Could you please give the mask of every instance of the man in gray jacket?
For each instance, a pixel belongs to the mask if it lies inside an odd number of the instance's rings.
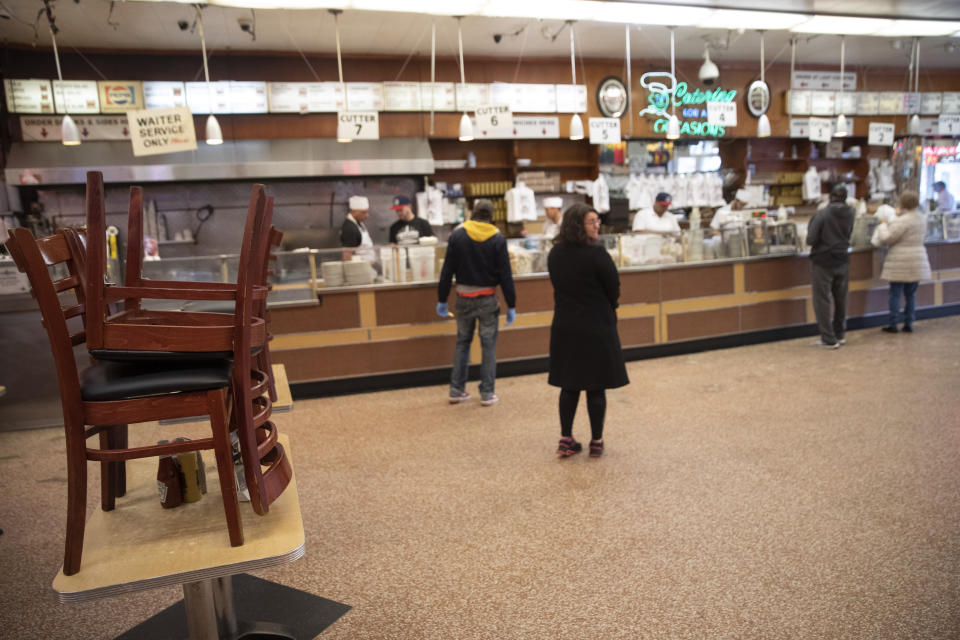
[[[807,237],[812,265],[812,287],[813,303],[821,338],[816,344],[827,348],[836,349],[845,343],[845,316],[849,277],[849,256],[848,252],[855,216],[854,210],[846,204],[847,190],[843,185],[837,184],[830,190],[830,203],[816,213],[809,223]],[[831,316],[831,295],[834,309]]]

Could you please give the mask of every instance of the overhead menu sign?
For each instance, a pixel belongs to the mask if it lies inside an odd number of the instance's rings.
[[[308,83],[308,106],[310,112],[332,112],[337,113],[346,109],[346,98],[344,85],[338,82],[321,82],[319,83]]]
[[[835,93],[831,91],[813,91],[811,94],[811,109],[810,114],[817,116],[827,116],[834,115],[835,111]]]
[[[348,111],[379,111],[383,110],[383,87],[382,83],[355,83],[346,83],[346,102]]]
[[[127,115],[78,115],[72,117],[77,126],[83,141],[110,140],[123,140],[130,139]],[[23,140],[27,142],[59,142],[61,138],[61,132],[62,116],[21,116],[20,121]]]
[[[139,110],[144,108],[145,104],[143,88],[143,83],[139,81],[98,81],[98,93],[101,113],[125,113],[130,110]]]
[[[942,92],[928,92],[920,94],[920,114],[940,114],[942,109],[943,96]]]
[[[845,72],[843,75],[843,85],[841,88],[840,76],[840,72],[795,70],[793,73],[791,87],[793,89],[834,90],[855,91],[856,87],[856,72]]]
[[[238,114],[251,113],[268,113],[267,91],[266,82],[260,81],[229,81],[229,103],[230,113]]]
[[[490,86],[490,103],[495,104],[508,104],[513,112],[535,113],[542,112],[552,113],[557,111],[557,98],[556,85],[550,84],[523,84],[495,83]]]
[[[475,132],[479,132],[479,137],[513,137],[513,116],[509,105],[502,104],[480,106],[476,109],[475,114],[476,121]]]
[[[946,114],[960,114],[960,92],[944,92],[942,95],[942,109],[941,113]]]
[[[857,92],[857,115],[877,115],[879,112],[879,93],[873,92]]]
[[[904,103],[903,92],[880,92],[878,98],[878,115],[898,115],[903,113],[903,107]]]
[[[421,111],[421,87],[419,82],[383,82],[383,107],[385,111]]]
[[[809,138],[810,127],[808,118],[791,118],[789,121],[789,136],[792,138]]]
[[[929,136],[938,135],[939,131],[939,118],[919,118],[919,135],[924,136]]]
[[[512,137],[520,139],[555,139],[559,138],[559,118],[554,116],[550,117],[512,117],[513,124]]]
[[[917,93],[903,93],[903,103],[901,107],[901,113],[910,114],[920,113],[921,94]]]
[[[379,123],[378,116],[379,112],[375,111],[368,111],[364,112],[342,112],[338,114],[338,119],[337,138],[341,140],[360,140],[364,139],[373,140],[379,139]]]
[[[421,83],[421,108],[425,111],[456,111],[456,96],[454,83]]]
[[[868,137],[868,144],[879,146],[893,146],[895,132],[893,123],[878,123],[874,122],[869,124]]]
[[[591,144],[617,144],[621,142],[620,120],[617,118],[601,118],[591,117],[589,120],[589,138]]]
[[[217,82],[185,82],[186,92],[186,103],[192,113],[201,114],[231,114],[230,97],[230,81],[219,81]]]
[[[270,113],[305,113],[309,112],[308,89],[308,83],[298,82],[270,82],[268,86],[268,105]]]
[[[65,81],[53,80],[53,89],[57,113],[70,114],[96,114],[100,112],[97,81],[81,81],[71,80]]]
[[[4,79],[4,86],[7,99],[7,108],[10,113],[35,114],[41,114],[54,113],[54,97],[50,81],[37,79]]]
[[[455,89],[456,95],[456,103],[458,111],[471,111],[481,106],[490,104],[491,100],[490,95],[490,84],[474,84],[468,83],[466,84],[457,84]]]
[[[556,111],[559,113],[581,113],[587,111],[587,89],[585,85],[567,85],[559,84],[555,85],[556,97]]]
[[[812,92],[805,90],[792,90],[787,92],[787,112],[791,115],[810,115],[811,111],[812,96]]]
[[[188,108],[181,107],[173,109],[161,109],[132,111],[128,114],[133,152],[135,156],[155,155],[173,152],[192,150],[197,148],[193,117]]]
[[[183,82],[177,81],[143,81],[144,106],[148,109],[174,108],[186,106],[186,90]]]
[[[835,95],[835,111],[837,114],[852,115],[857,114],[858,110],[858,101],[857,94],[852,92],[837,92]]]

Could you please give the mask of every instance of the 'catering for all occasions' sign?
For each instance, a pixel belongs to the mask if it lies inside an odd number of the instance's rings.
[[[133,151],[135,156],[155,155],[173,152],[192,150],[197,148],[193,117],[188,108],[182,107],[171,109],[158,109],[138,110],[127,112]]]

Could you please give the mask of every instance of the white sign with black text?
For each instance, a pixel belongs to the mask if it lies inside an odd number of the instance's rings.
[[[707,124],[728,127],[733,127],[737,126],[737,103],[733,102],[712,102],[707,102]]]
[[[879,146],[892,146],[895,134],[895,128],[893,123],[881,123],[873,122],[869,124],[868,137],[868,144]]]
[[[197,148],[193,117],[188,108],[182,107],[171,109],[150,109],[131,111],[127,114],[134,156],[154,155],[182,151],[193,150]]]
[[[960,115],[947,114],[939,115],[939,135],[960,136]]]
[[[833,123],[832,119],[812,117],[808,119],[809,127],[808,137],[811,141],[822,142],[829,142],[832,137]]]
[[[617,118],[610,118],[590,117],[588,121],[589,123],[589,140],[591,144],[617,144],[621,142],[620,120]]]
[[[482,137],[511,137],[513,130],[513,118],[510,106],[505,104],[495,104],[489,105],[477,106],[475,113],[476,121]]]
[[[351,112],[338,112],[338,119],[337,138],[341,140],[379,140],[379,119],[377,111],[363,111]]]
[[[789,122],[790,138],[808,138],[809,134],[809,118],[791,118]]]

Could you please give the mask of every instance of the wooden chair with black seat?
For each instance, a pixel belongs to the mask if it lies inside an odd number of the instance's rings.
[[[102,462],[102,508],[109,511],[115,508],[115,492],[106,488],[115,476],[107,465],[133,459],[212,449],[215,453],[230,544],[235,547],[244,544],[230,445],[227,396],[233,366],[229,359],[213,359],[194,363],[144,361],[136,363],[98,362],[79,372],[72,347],[85,342],[85,331],[70,331],[70,321],[85,314],[85,298],[76,255],[67,240],[70,230],[63,230],[37,241],[27,229],[17,228],[10,231],[7,246],[19,269],[27,275],[39,305],[55,362],[63,411],[66,439],[68,504],[63,573],[72,576],[81,569],[86,510],[87,462]],[[131,424],[199,415],[209,416],[212,436],[176,443],[131,447],[117,442],[117,434]],[[67,267],[68,276],[54,280],[49,268],[62,264]],[[88,448],[87,439],[99,435],[100,448]],[[68,298],[71,291],[76,298],[62,307],[60,296]]]
[[[266,343],[265,321],[255,312],[265,308],[267,287],[260,283],[269,251],[273,199],[266,196],[264,185],[256,184],[252,190],[238,266],[237,283],[185,282],[142,279],[142,189],[132,186],[129,208],[127,282],[124,287],[105,283],[106,261],[104,192],[101,173],[89,172],[87,188],[87,342],[93,359],[120,362],[134,362],[143,359],[177,362],[226,357],[234,359],[232,390],[233,405],[232,426],[238,433],[247,489],[255,512],[263,516],[289,483],[293,471],[279,441],[276,425],[269,420],[272,407],[269,397],[264,398],[270,376],[253,366],[253,357],[261,353]],[[144,299],[233,301],[233,313],[152,310],[141,305]],[[123,311],[109,315],[108,304],[123,300]]]

